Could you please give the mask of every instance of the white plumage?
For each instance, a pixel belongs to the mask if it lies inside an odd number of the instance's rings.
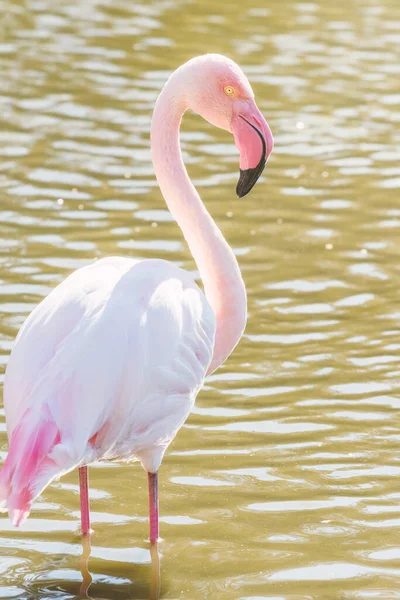
[[[25,322],[18,336],[9,361],[4,386],[4,400],[7,417],[7,430],[10,438],[21,414],[30,408],[42,414],[50,413],[60,433],[62,443],[56,445],[49,456],[54,462],[48,465],[35,483],[35,495],[41,492],[51,479],[80,465],[103,459],[139,459],[148,472],[157,471],[165,450],[186,419],[202,384],[212,357],[215,329],[215,316],[204,295],[188,273],[164,260],[136,260],[116,257],[102,259],[73,273],[41,302]]]

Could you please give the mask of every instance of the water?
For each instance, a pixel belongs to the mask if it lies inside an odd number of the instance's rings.
[[[235,0],[228,3],[158,0],[137,4],[120,0],[2,0],[0,31],[0,343],[1,375],[17,330],[34,306],[73,269],[105,255],[167,258],[190,270],[194,265],[179,230],[167,212],[153,176],[149,150],[149,127],[153,103],[169,72],[191,56],[208,51],[226,53],[242,65],[254,87],[258,102],[275,135],[276,147],[264,176],[249,197],[239,202],[234,196],[239,161],[231,137],[190,114],[185,117],[181,141],[190,175],[239,258],[249,295],[249,319],[246,335],[226,365],[208,380],[194,411],[167,454],[161,470],[161,598],[271,600],[400,598],[399,375],[400,352],[398,294],[400,151],[400,6],[397,0],[337,0],[333,3],[253,0],[251,8]],[[5,517],[0,520],[0,598],[77,598],[81,582],[77,472],[47,488],[21,531],[14,531]],[[93,580],[88,596],[100,599],[148,598],[151,569],[148,541],[146,476],[139,466],[97,465],[91,469],[94,536],[89,567]],[[6,435],[2,420],[1,459],[6,455]]]

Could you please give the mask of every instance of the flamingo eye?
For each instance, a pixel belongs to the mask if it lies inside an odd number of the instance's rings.
[[[234,95],[235,91],[233,87],[231,86],[228,86],[224,87],[224,93],[229,96]]]

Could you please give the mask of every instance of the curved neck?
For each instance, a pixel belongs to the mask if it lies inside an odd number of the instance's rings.
[[[231,249],[217,226],[203,204],[196,190],[189,179],[181,154],[179,139],[179,128],[183,114],[188,107],[185,99],[184,86],[176,72],[168,81],[157,100],[151,126],[151,145],[154,168],[160,188],[169,209],[182,231],[195,261],[204,285],[205,294],[216,316],[216,333],[213,357],[208,371],[208,375],[224,362],[238,342],[243,332],[246,322],[246,292],[237,261]]]

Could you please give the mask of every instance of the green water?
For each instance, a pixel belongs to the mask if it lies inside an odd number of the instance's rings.
[[[194,411],[167,454],[161,470],[161,598],[193,600],[339,600],[400,598],[400,396],[400,312],[398,307],[400,204],[400,5],[398,0],[277,1],[227,2],[160,0],[138,3],[115,0],[2,0],[0,7],[0,370],[2,378],[14,337],[27,315],[50,290],[74,269],[106,255],[167,258],[190,270],[195,267],[179,230],[168,214],[154,179],[149,150],[151,108],[168,73],[190,57],[209,51],[224,53],[241,64],[253,85],[257,100],[275,135],[276,147],[264,175],[250,196],[240,201],[235,196],[239,159],[230,134],[213,128],[194,115],[185,116],[181,140],[190,176],[239,258],[249,297],[249,321],[245,336],[224,367],[209,378]],[[78,479],[75,472],[46,488],[21,531],[13,530],[4,514],[0,520],[0,598],[69,599],[78,597],[81,584]],[[90,470],[94,534],[89,569],[94,580],[87,594],[94,599],[148,599],[151,568],[148,538],[146,475],[139,466],[97,464]],[[7,443],[2,413],[1,458],[6,456]]]

